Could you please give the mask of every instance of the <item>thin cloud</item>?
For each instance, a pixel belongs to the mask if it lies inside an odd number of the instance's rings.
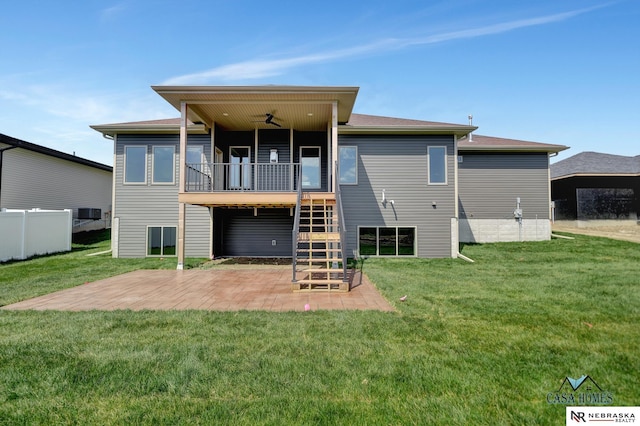
[[[105,8],[100,11],[100,17],[103,21],[110,20],[118,16],[121,12],[125,10],[126,6],[122,3],[120,3],[113,6]]]
[[[163,82],[164,85],[177,85],[200,84],[218,80],[222,81],[256,79],[280,75],[292,68],[311,64],[332,62],[344,58],[396,50],[412,46],[440,44],[449,41],[473,38],[503,33],[527,27],[538,26],[556,22],[561,22],[606,6],[602,5],[556,14],[533,18],[517,20],[481,27],[431,35],[426,37],[412,38],[392,38],[384,39],[371,43],[350,48],[315,54],[289,58],[277,59],[251,60],[217,67],[203,72],[188,74],[171,78]]]

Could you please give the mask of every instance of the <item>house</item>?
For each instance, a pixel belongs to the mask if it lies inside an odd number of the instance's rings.
[[[72,209],[75,224],[74,232],[89,229],[106,228],[108,222],[112,199],[112,167],[96,162],[8,136],[0,133],[0,209],[23,209],[27,210],[35,208],[53,210]]]
[[[352,256],[457,257],[460,241],[495,240],[493,230],[505,229],[501,239],[549,239],[550,231],[549,155],[567,148],[562,146],[471,135],[476,126],[353,114],[358,87],[244,86],[153,86],[154,90],[181,113],[178,119],[95,125],[90,127],[114,139],[115,153],[113,253],[114,257],[177,256],[180,269],[186,256],[288,256],[294,260],[292,279],[298,289],[341,288],[347,273],[335,268]],[[514,217],[518,196],[521,201],[520,212]]]
[[[625,221],[635,225],[638,221],[638,214],[640,210],[640,156],[632,157],[593,152],[582,152],[551,165],[551,176],[552,196],[555,206],[555,220],[561,220],[580,221],[580,225],[585,225],[589,222],[604,220],[614,223],[619,224]]]

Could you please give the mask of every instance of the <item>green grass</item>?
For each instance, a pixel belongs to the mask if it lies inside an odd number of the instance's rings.
[[[602,388],[614,394],[614,405],[640,404],[640,245],[599,238],[576,236],[575,240],[464,246],[463,253],[477,261],[473,264],[451,259],[366,259],[363,269],[388,299],[397,306],[398,312],[321,311],[284,313],[175,311],[65,312],[0,311],[0,423],[17,424],[439,424],[564,424],[565,407],[546,403],[546,394],[557,390],[564,378],[589,374]],[[73,253],[0,266],[0,299],[3,303],[141,267],[175,267],[171,260],[85,257],[86,252],[104,250],[103,243],[77,247]],[[44,261],[57,272],[42,275],[35,263]],[[40,285],[18,290],[10,278]],[[406,294],[407,302],[397,301]]]

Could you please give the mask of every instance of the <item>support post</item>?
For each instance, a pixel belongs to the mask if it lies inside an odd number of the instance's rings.
[[[187,135],[187,113],[188,107],[186,102],[181,102],[181,109],[180,134],[179,161],[179,193],[184,193],[186,186],[185,177],[186,179],[186,167]],[[179,202],[178,209],[178,225],[177,248],[178,261],[177,264],[177,270],[184,270],[185,246],[185,232],[186,206],[184,202]]]
[[[332,106],[331,139],[331,161],[330,163],[332,168],[331,173],[331,192],[335,193],[336,189],[336,170],[335,165],[338,164],[338,104],[334,101]]]

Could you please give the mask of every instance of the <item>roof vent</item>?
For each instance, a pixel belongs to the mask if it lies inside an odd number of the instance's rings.
[[[469,114],[468,117],[469,122],[469,126],[473,126],[473,115]],[[473,142],[473,134],[471,131],[468,136],[468,140],[469,142]]]

